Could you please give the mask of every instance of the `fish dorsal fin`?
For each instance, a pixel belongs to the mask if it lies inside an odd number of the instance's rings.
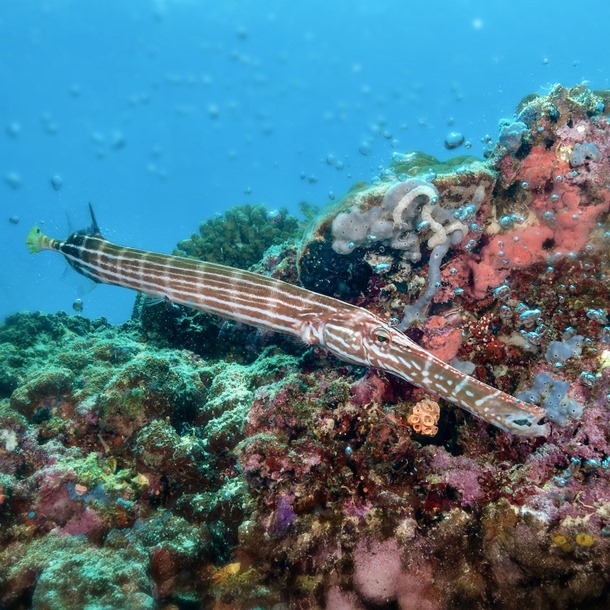
[[[88,234],[98,237],[102,237],[102,235],[94,213],[93,207],[91,202],[88,203],[91,219],[91,224],[88,230]]]
[[[68,211],[65,211],[66,222],[68,230],[68,234],[73,234],[76,230],[73,223],[71,215]]]

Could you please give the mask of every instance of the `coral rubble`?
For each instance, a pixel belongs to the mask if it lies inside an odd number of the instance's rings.
[[[237,226],[259,223],[261,230],[239,237],[257,271],[345,299],[392,320],[423,347],[500,389],[547,408],[552,431],[548,438],[518,438],[500,431],[397,378],[338,362],[323,350],[164,303],[138,305],[132,321],[120,327],[69,315],[15,314],[0,329],[0,604],[1,608],[161,608],[365,610],[371,608],[607,608],[610,604],[610,375],[609,275],[610,129],[605,112],[610,93],[555,86],[548,95],[526,97],[513,119],[501,121],[499,140],[482,161],[467,157],[441,162],[420,153],[399,156],[374,185],[359,185],[317,219],[297,247],[293,225],[257,208],[230,213],[205,227],[204,235],[179,244],[180,252],[229,263],[236,254],[223,246]]]

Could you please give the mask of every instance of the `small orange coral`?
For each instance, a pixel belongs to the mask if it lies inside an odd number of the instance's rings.
[[[438,403],[429,398],[424,398],[413,407],[413,412],[408,416],[407,421],[412,427],[415,432],[421,434],[429,436],[433,436],[437,434],[438,430],[437,426],[440,414],[440,409]]]
[[[217,583],[222,583],[228,580],[239,573],[241,569],[241,565],[240,562],[234,562],[225,565],[221,568],[213,570],[212,575],[212,580]]]

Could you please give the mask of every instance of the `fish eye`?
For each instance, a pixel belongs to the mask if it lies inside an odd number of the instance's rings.
[[[372,335],[374,342],[381,346],[385,346],[391,344],[391,335],[388,329],[382,327],[378,327],[373,330]]]

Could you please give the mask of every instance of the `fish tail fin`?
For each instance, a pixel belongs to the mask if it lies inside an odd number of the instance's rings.
[[[57,240],[50,238],[44,234],[38,226],[34,226],[27,236],[26,239],[26,244],[31,253],[37,253],[43,250],[53,249],[57,249],[56,243],[58,244]]]
[[[26,244],[29,249],[32,253],[37,253],[41,251],[42,247],[41,243],[44,235],[38,226],[34,226],[27,236],[26,239]]]

